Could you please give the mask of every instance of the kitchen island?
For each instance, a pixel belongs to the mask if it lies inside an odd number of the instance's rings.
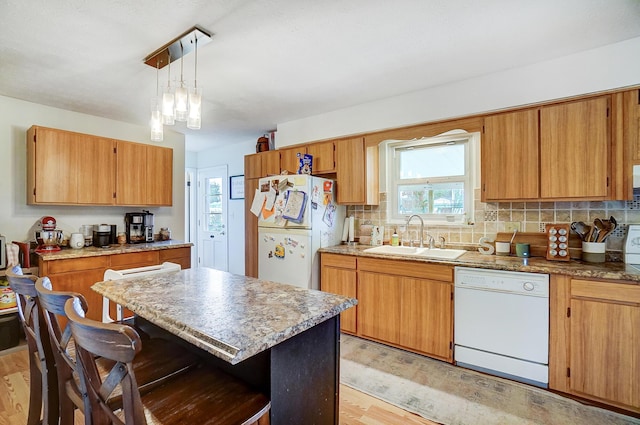
[[[93,290],[132,311],[139,317],[193,345],[209,355],[210,359],[226,370],[258,387],[271,398],[271,424],[338,424],[339,354],[339,313],[357,304],[355,299],[237,275],[206,268],[197,268],[146,277],[99,282],[92,286]]]

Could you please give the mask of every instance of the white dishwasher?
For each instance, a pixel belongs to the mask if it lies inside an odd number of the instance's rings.
[[[544,274],[455,267],[454,307],[454,359],[457,365],[546,388],[548,387],[549,317],[549,275]]]

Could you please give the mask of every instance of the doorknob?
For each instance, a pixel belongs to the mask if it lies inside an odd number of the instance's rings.
[[[210,235],[210,238],[215,238],[215,235]]]

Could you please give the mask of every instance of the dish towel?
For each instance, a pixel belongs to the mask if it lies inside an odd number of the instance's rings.
[[[10,265],[16,265],[20,264],[19,259],[19,249],[18,245],[11,243],[7,244],[6,245],[6,257],[7,263],[6,261],[7,266]]]

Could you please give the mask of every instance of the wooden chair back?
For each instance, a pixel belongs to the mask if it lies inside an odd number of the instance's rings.
[[[89,404],[89,410],[85,405],[85,414],[91,415],[91,423],[95,425],[110,424],[146,424],[144,414],[133,367],[133,361],[136,355],[141,349],[141,339],[135,330],[129,326],[118,324],[97,322],[84,317],[84,311],[79,298],[73,297],[65,302],[65,312],[70,324],[71,331],[76,343],[76,353],[80,378],[84,390]],[[124,422],[115,414],[107,401],[119,385],[122,393],[122,406],[125,418]],[[101,377],[95,361],[97,356],[110,359],[116,362],[105,378]]]
[[[6,274],[11,288],[16,294],[19,318],[23,326],[29,352],[30,374],[30,399],[27,425],[32,425],[40,423],[41,409],[43,413],[42,424],[58,424],[58,391],[57,376],[55,368],[55,360],[49,339],[49,335],[44,320],[35,286],[36,276],[30,275],[22,275],[22,269],[17,265],[9,265]]]
[[[81,391],[76,382],[77,377],[76,373],[75,346],[73,342],[70,326],[66,317],[64,306],[67,300],[77,296],[83,312],[88,310],[87,302],[81,294],[72,292],[53,291],[51,282],[48,277],[37,278],[35,287],[46,324],[56,364],[60,411],[60,425],[73,424],[75,407],[84,412],[84,404]]]

